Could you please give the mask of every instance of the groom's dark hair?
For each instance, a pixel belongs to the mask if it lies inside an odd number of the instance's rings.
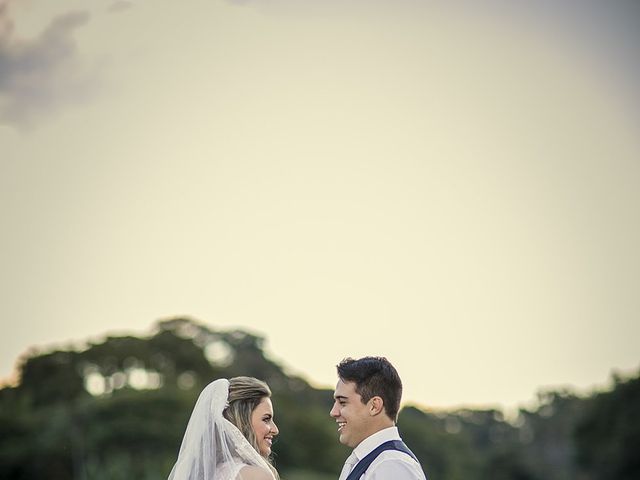
[[[354,382],[356,386],[356,391],[361,397],[363,403],[368,402],[372,397],[377,396],[382,397],[385,413],[395,422],[399,411],[402,392],[402,383],[398,373],[391,363],[385,357],[365,357],[358,359],[346,358],[337,365],[338,377],[345,382]]]

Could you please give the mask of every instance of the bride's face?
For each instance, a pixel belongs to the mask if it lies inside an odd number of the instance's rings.
[[[251,424],[258,443],[260,454],[265,457],[270,456],[273,439],[279,432],[279,431],[274,421],[273,406],[270,398],[265,397],[252,412],[251,417]]]

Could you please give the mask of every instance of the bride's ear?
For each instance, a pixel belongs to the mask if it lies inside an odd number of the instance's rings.
[[[370,416],[375,416],[383,412],[384,410],[384,402],[382,398],[378,396],[375,396],[370,399],[369,404],[369,412]]]

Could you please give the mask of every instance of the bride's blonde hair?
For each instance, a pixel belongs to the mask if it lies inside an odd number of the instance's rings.
[[[228,406],[223,413],[224,417],[236,426],[259,454],[260,450],[256,436],[251,423],[251,416],[253,411],[261,402],[265,398],[271,398],[271,391],[266,383],[253,377],[241,376],[229,378],[229,385]],[[279,476],[272,464],[272,460],[269,456],[267,459],[270,467],[276,479],[279,480]]]

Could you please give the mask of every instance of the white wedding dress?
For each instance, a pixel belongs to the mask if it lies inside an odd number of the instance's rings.
[[[231,463],[221,464],[218,470],[217,476],[216,480],[236,480],[240,471],[243,467],[248,466],[245,464]]]

